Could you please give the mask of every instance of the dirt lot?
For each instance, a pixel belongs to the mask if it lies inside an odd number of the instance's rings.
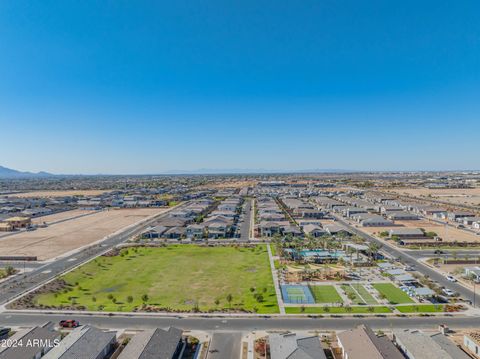
[[[443,242],[452,242],[456,241],[461,242],[480,242],[480,236],[476,236],[475,234],[458,229],[450,227],[450,225],[445,231],[445,226],[434,222],[429,221],[425,219],[409,221],[394,221],[397,226],[389,227],[361,227],[362,230],[366,232],[371,234],[389,230],[399,228],[399,226],[403,227],[412,228],[422,228],[428,232],[434,232],[443,239]]]
[[[453,204],[474,205],[480,205],[480,187],[476,188],[470,189],[439,189],[417,188],[407,188],[391,190],[390,192],[394,192],[403,195],[405,195],[429,199],[427,198],[448,202]]]
[[[12,197],[26,198],[30,197],[34,197],[36,198],[41,197],[43,198],[48,197],[52,198],[56,197],[71,196],[95,196],[111,191],[105,190],[58,190],[54,191],[36,191],[13,194],[9,195]]]
[[[166,209],[124,209],[120,210],[112,210],[104,211],[94,214],[52,225],[45,228],[40,228],[34,231],[20,233],[0,239],[0,255],[22,255],[37,256],[39,260],[44,260],[51,259],[78,248],[97,241],[110,234],[129,225],[133,224],[152,215],[164,212]]]
[[[73,210],[61,212],[36,218],[32,218],[32,223],[37,224],[47,223],[48,224],[59,221],[71,219],[82,215],[90,214],[95,212],[97,211],[87,210],[83,210],[77,209],[79,210]]]

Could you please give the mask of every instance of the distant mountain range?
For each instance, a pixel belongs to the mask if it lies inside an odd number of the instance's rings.
[[[0,178],[32,178],[49,177],[54,176],[53,174],[46,172],[41,171],[36,173],[32,172],[24,172],[0,166]]]
[[[226,174],[270,174],[293,173],[340,173],[353,172],[348,170],[334,169],[321,169],[299,170],[282,170],[260,169],[218,169],[200,168],[202,169],[190,170],[172,170],[163,172],[148,174],[149,175],[212,175],[219,174],[217,175]],[[57,176],[69,177],[70,175],[57,175],[43,171],[37,172],[20,171],[1,166],[0,167],[0,178],[6,178],[10,179],[21,178],[43,178]],[[97,174],[101,176],[108,176],[108,174]],[[84,176],[80,174],[71,175],[73,176]]]

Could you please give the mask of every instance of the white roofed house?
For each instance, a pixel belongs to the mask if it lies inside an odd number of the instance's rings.
[[[295,333],[289,333],[281,334],[273,333],[269,335],[270,357],[272,359],[326,359],[326,356],[322,347],[319,339],[317,336],[303,337]]]

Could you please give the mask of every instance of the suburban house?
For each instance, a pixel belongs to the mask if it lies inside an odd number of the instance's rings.
[[[405,211],[397,211],[395,212],[391,212],[387,214],[387,218],[391,219],[392,220],[418,220],[419,218],[420,217],[416,214]]]
[[[475,217],[475,214],[471,212],[448,212],[448,216],[447,214],[448,219],[452,221],[456,221],[459,219],[466,217]]]
[[[192,239],[203,239],[205,235],[205,226],[202,224],[191,224],[186,227],[186,229],[185,233],[187,238]]]
[[[321,227],[317,225],[312,224],[308,224],[303,227],[303,230],[305,233],[314,237],[319,237],[324,235],[328,233]]]
[[[285,219],[285,217],[283,214],[277,213],[271,213],[267,212],[265,213],[259,214],[259,217],[260,221],[281,221]]]
[[[306,218],[306,219],[310,218],[321,219],[319,218],[324,218],[325,214],[323,211],[314,209],[302,209],[300,214],[302,218]]]
[[[183,237],[185,235],[186,229],[185,227],[171,227],[164,233],[164,237],[168,239],[179,239]]]
[[[215,216],[217,217],[212,217],[205,220],[202,224],[207,230],[208,234],[208,238],[226,238],[228,233],[231,229],[233,224],[232,220],[223,216]]]
[[[268,338],[270,349],[270,359],[292,359],[296,358],[300,359],[326,359],[325,353],[317,336],[304,337],[300,336],[295,333],[284,333],[286,334],[271,333]]]
[[[0,232],[2,232],[13,231],[13,227],[10,223],[0,222]]]
[[[73,358],[78,359],[89,359],[93,358],[98,359],[103,359],[110,355],[114,348],[114,345],[116,341],[116,332],[105,332],[97,328],[87,325],[84,326],[77,327],[61,341],[59,345],[54,348],[45,355],[44,359],[69,359]]]
[[[476,283],[480,283],[480,267],[476,266],[477,267],[468,267],[464,268],[464,273],[466,277],[471,277]]]
[[[41,357],[50,351],[60,342],[61,334],[53,329],[53,323],[47,321],[44,325],[18,331],[8,339],[13,343],[25,343],[22,345],[0,346],[0,359],[36,359]],[[34,341],[32,340],[39,341],[39,345],[27,345],[27,343]]]
[[[480,222],[480,217],[465,217],[463,218],[462,219],[462,223],[465,225],[473,225],[473,223],[478,222]]]
[[[168,228],[164,226],[158,225],[157,226],[151,227],[142,233],[142,238],[149,239],[161,238],[163,234],[167,231]]]
[[[475,355],[476,358],[480,357],[480,332],[476,331],[474,331],[468,333],[464,335],[464,339],[463,342],[464,346],[471,354]]]
[[[411,239],[426,238],[424,233],[421,229],[417,228],[397,228],[395,229],[390,229],[389,234],[390,237],[397,237],[401,239],[406,239],[410,238]]]
[[[31,218],[29,217],[20,217],[16,216],[18,217],[13,217],[5,219],[3,222],[9,224],[13,230],[24,228],[26,228],[31,225]]]
[[[349,230],[344,227],[340,225],[334,224],[326,224],[328,225],[324,225],[324,229],[331,235],[344,234],[350,235],[351,234]]]
[[[287,221],[278,222],[274,221],[261,221],[259,225],[260,235],[263,237],[271,237],[275,235],[276,234],[282,234],[282,230],[283,226],[287,225],[290,223]]]
[[[417,330],[412,330],[411,329],[394,331],[393,335],[394,341],[405,356],[410,359],[426,359],[430,358],[441,359],[468,359],[469,356],[452,343],[443,334],[437,333],[430,335]]]
[[[134,335],[125,348],[118,357],[118,359],[155,359],[159,358],[166,359],[175,359],[180,358],[185,346],[185,344],[182,338],[182,330],[176,328],[170,327],[167,331],[159,328],[147,330]]]
[[[338,342],[341,353],[343,359],[404,359],[404,357],[391,341],[385,335],[381,336],[377,336],[368,326],[361,325],[353,329],[342,332],[337,335]]]
[[[361,225],[364,227],[378,227],[391,226],[395,223],[393,221],[386,219],[382,216],[378,215],[373,215],[371,216],[366,218],[361,221]]]
[[[342,210],[342,214],[347,217],[351,217],[356,214],[363,213],[367,213],[367,211],[365,209],[356,207],[347,207],[343,209]]]

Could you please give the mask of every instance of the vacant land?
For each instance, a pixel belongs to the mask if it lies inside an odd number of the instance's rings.
[[[309,286],[316,303],[339,303],[344,302],[333,285],[318,285],[314,286]]]
[[[0,255],[33,256],[37,256],[39,260],[44,260],[51,259],[78,248],[100,240],[106,236],[125,227],[138,222],[152,215],[162,213],[166,209],[122,209],[120,210],[109,210],[51,225],[45,228],[40,228],[34,231],[21,232],[4,238],[0,238]]]
[[[60,221],[68,220],[84,215],[95,213],[97,211],[87,210],[83,210],[78,209],[74,210],[66,211],[48,215],[35,218],[32,218],[32,223],[37,224],[47,223],[48,224],[54,223]]]
[[[414,301],[404,292],[400,289],[394,285],[390,283],[377,283],[372,285],[379,293],[384,295],[385,297],[390,303],[395,304],[413,303]]]
[[[69,289],[60,293],[41,294],[36,299],[37,304],[51,306],[70,305],[75,304],[85,306],[88,310],[131,311],[144,305],[162,310],[183,311],[209,311],[238,310],[257,311],[261,313],[278,313],[277,301],[265,245],[250,248],[234,247],[201,247],[193,245],[178,245],[159,248],[134,248],[124,249],[120,255],[112,257],[100,257],[69,273],[62,277],[69,285]]]
[[[35,191],[19,193],[11,194],[10,197],[27,198],[33,197],[38,198],[43,198],[47,197],[49,198],[69,196],[95,196],[100,195],[107,192],[111,192],[108,190],[51,190],[49,191]]]
[[[403,188],[392,190],[390,191],[398,194],[403,195],[425,199],[431,199],[451,203],[454,205],[458,204],[463,205],[467,205],[480,206],[480,187],[476,188],[458,189],[439,189],[417,188]]]
[[[395,221],[396,226],[384,227],[362,227],[361,230],[370,234],[391,230],[389,229],[398,229],[399,226],[407,228],[423,228],[427,232],[435,232],[438,236],[442,238],[443,242],[480,242],[480,237],[470,232],[448,226],[446,229],[445,225],[425,219],[420,220],[406,221]]]

